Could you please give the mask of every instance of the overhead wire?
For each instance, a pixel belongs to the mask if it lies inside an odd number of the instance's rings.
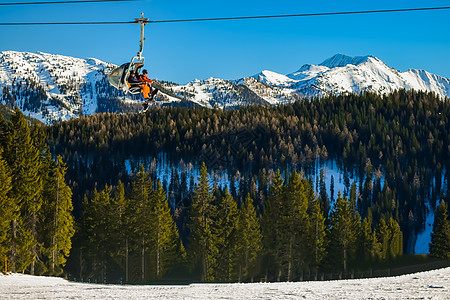
[[[154,24],[159,23],[169,23],[192,22],[214,21],[237,20],[259,19],[280,18],[305,17],[322,16],[345,15],[368,14],[383,13],[406,12],[428,11],[445,10],[450,9],[450,7],[426,7],[422,8],[413,8],[391,9],[376,10],[356,11],[331,12],[309,13],[295,14],[273,15],[252,16],[230,17],[207,18],[185,19],[161,20],[149,20],[142,22],[146,24],[150,23]],[[76,22],[18,22],[0,23],[0,26],[31,25],[104,25],[127,24],[140,23],[135,20],[133,21],[98,21]],[[88,1],[138,1],[136,0],[85,0]]]
[[[77,25],[107,25],[126,24],[130,24],[137,23],[134,21],[95,21],[91,22],[87,21],[88,22],[28,22],[4,23],[0,23],[0,26],[8,26],[21,25],[19,26],[26,25]]]
[[[428,7],[426,8],[414,8],[392,9],[377,10],[357,11],[331,12],[312,13],[294,14],[276,15],[254,16],[233,17],[211,18],[186,19],[170,20],[164,20],[148,21],[148,23],[165,23],[186,22],[209,21],[237,20],[254,19],[280,18],[299,17],[322,16],[342,15],[361,14],[383,13],[404,12],[438,10],[445,10],[450,9],[450,7]]]
[[[16,2],[0,3],[0,6],[4,6],[23,5],[38,5],[59,4],[77,4],[94,3],[115,2],[138,1],[142,1],[140,0],[70,0],[66,1],[46,1],[26,2]]]

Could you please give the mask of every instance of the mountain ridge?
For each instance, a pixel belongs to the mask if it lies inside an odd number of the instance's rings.
[[[442,98],[450,96],[450,79],[422,70],[412,69],[402,72],[388,66],[375,56],[370,55],[353,57],[342,54],[337,54],[318,64],[306,64],[293,73],[281,74],[266,69],[257,74],[233,80],[226,80],[212,77],[204,80],[194,80],[184,85],[156,80],[155,85],[161,90],[157,97],[159,105],[184,106],[188,107],[195,106],[216,107],[224,109],[232,109],[253,104],[274,105],[306,98],[321,97],[332,94],[357,93],[368,91],[384,94],[400,89],[411,89],[434,92]],[[93,58],[84,59],[40,52],[1,51],[0,56],[0,103],[12,107],[16,105],[27,115],[48,124],[58,121],[99,112],[130,112],[139,110],[141,101],[140,96],[126,95],[110,86],[107,80],[107,75],[116,65]]]

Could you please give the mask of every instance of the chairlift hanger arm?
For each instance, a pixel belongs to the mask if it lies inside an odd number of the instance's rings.
[[[145,38],[144,35],[144,26],[149,23],[149,19],[148,18],[144,18],[143,13],[141,13],[141,18],[135,18],[135,22],[136,24],[140,24],[141,30],[140,45],[139,50],[137,54],[138,60],[142,60],[142,56],[144,43]]]

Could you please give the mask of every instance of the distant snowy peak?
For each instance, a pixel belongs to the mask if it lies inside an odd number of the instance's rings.
[[[280,86],[292,82],[292,79],[285,75],[284,75],[274,72],[267,70],[265,70],[260,73],[253,76],[252,77],[256,79],[260,82],[267,84]]]
[[[323,73],[329,70],[329,68],[325,66],[307,64],[302,66],[299,70],[293,73],[287,75],[285,75],[291,79],[298,81],[311,79],[315,77],[319,74]]]
[[[353,57],[341,54],[337,54],[332,57],[326,60],[319,64],[320,66],[324,66],[329,68],[344,67],[348,65],[352,65],[357,66],[363,63],[367,62],[376,61],[374,60],[380,61],[379,59],[370,55],[366,56],[357,56]]]
[[[360,93],[365,91],[369,91],[382,94],[388,93],[400,89],[410,89],[426,91],[435,93],[442,97],[450,97],[450,79],[433,74],[423,70],[416,70],[412,69],[405,72],[401,72],[388,66],[382,61],[376,57],[369,55],[352,57],[341,54],[337,54],[317,65],[307,64],[303,65],[299,70],[291,74],[283,75],[268,71],[264,71],[259,74],[252,77],[265,84],[282,88],[285,95],[287,90],[291,91],[290,95],[296,95],[300,97],[320,97],[331,94],[354,93]]]

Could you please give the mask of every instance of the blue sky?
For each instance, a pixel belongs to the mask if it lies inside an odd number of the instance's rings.
[[[337,53],[354,56],[365,55],[374,55],[392,67],[404,71],[410,68],[425,69],[433,73],[450,78],[450,10],[442,11],[397,13],[365,15],[337,16],[191,23],[150,24],[145,27],[146,40],[144,50],[146,65],[152,78],[182,83],[198,78],[218,77],[226,79],[235,79],[255,74],[266,69],[284,74],[294,72],[306,63],[317,64]],[[51,5],[0,6],[0,22],[116,21],[131,21],[143,12],[145,16],[153,20],[304,13],[441,6],[450,6],[450,1],[320,1],[288,1],[284,0],[270,1],[261,0],[257,1],[212,1],[146,0],[137,2]],[[139,44],[139,26],[134,24],[125,25],[65,26],[0,26],[0,51],[8,50],[53,53],[83,58],[92,57],[117,64],[128,61],[137,52]],[[0,0],[0,2],[23,2],[23,0]]]

